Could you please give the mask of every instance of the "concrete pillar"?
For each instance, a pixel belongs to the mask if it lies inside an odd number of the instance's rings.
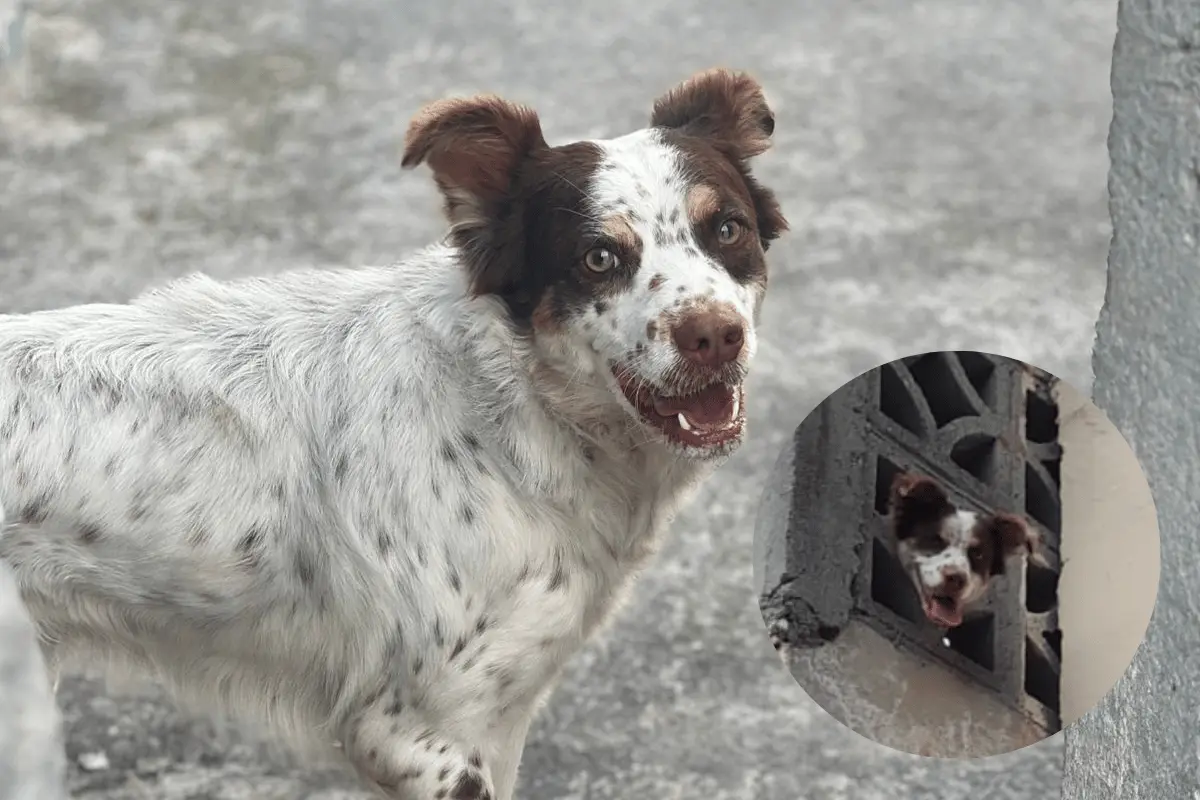
[[[1200,5],[1192,0],[1121,0],[1112,73],[1114,116],[1110,134],[1110,203],[1114,232],[1110,255],[1106,302],[1098,323],[1094,359],[1094,399],[1131,444],[1141,462],[1156,502],[1161,540],[1162,564],[1158,600],[1145,640],[1124,677],[1098,707],[1067,730],[1062,800],[1193,800],[1200,797],[1200,500],[1200,247],[1200,16]]]

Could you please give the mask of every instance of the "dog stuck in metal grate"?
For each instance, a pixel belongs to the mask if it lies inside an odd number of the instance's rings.
[[[679,506],[744,438],[746,376],[757,346],[755,325],[767,285],[766,248],[788,227],[775,197],[752,177],[748,163],[769,148],[775,122],[758,83],[746,74],[713,69],[684,82],[655,102],[648,127],[618,138],[550,146],[532,109],[492,96],[437,101],[420,111],[408,129],[402,165],[430,167],[450,225],[447,239],[389,267],[288,273],[221,283],[196,275],[130,301],[0,317],[0,555],[13,568],[52,667],[80,653],[152,672],[179,697],[261,722],[294,745],[329,743],[383,797],[510,800],[530,722],[567,662],[614,612],[637,570],[653,555]]]
[[[982,514],[956,507],[941,486],[931,478],[911,473],[898,473],[893,480],[890,493],[891,531],[900,562],[919,595],[924,616],[933,624],[946,629],[961,626],[966,612],[983,598],[992,579],[1005,573],[1008,561],[1021,555],[1035,556],[1037,536],[1023,519],[1008,513]]]

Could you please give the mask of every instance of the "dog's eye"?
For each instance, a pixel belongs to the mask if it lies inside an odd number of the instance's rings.
[[[601,273],[606,272],[616,267],[619,263],[619,259],[612,251],[602,247],[594,247],[585,254],[584,262],[586,267],[593,272]]]
[[[727,219],[721,225],[718,230],[718,240],[721,245],[731,245],[739,241],[743,234],[744,228],[737,220],[731,219]]]
[[[982,558],[983,554],[981,548],[977,547],[971,547],[968,551],[968,557],[970,561],[974,562],[978,562]]]

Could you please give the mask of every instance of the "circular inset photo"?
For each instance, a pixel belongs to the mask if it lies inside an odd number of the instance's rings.
[[[1125,672],[1147,629],[1157,596],[1160,564],[1157,516],[1149,486],[1128,443],[1087,396],[1037,367],[981,352],[945,351],[907,357],[871,370],[838,389],[800,424],[773,471],[756,524],[754,564],[762,614],[772,641],[795,680],[819,705],[853,731],[894,749],[925,756],[952,758],[984,757],[1013,751],[1055,734],[1093,708]]]

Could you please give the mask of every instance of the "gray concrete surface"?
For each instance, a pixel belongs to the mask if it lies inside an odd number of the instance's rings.
[[[1105,309],[1096,328],[1094,400],[1128,439],[1140,459],[1156,501],[1160,527],[1162,567],[1158,600],[1145,640],[1126,675],[1100,706],[1066,734],[1068,755],[1063,800],[1111,798],[1122,800],[1194,800],[1200,796],[1200,549],[1196,487],[1200,484],[1200,368],[1196,356],[1200,341],[1200,250],[1200,118],[1194,113],[1200,98],[1200,81],[1195,52],[1200,45],[1200,7],[1188,0],[1166,0],[1154,3],[1122,1],[1112,74],[1114,117],[1110,141],[1112,169],[1109,181],[1114,232]]]
[[[908,3],[889,0],[710,3],[688,0],[493,4],[475,0],[400,3],[359,0],[33,0],[19,56],[0,75],[0,311],[17,311],[128,297],[146,286],[195,269],[228,278],[307,264],[377,263],[393,259],[441,232],[429,178],[398,170],[400,135],[417,104],[453,92],[495,90],[536,105],[551,139],[619,133],[646,121],[652,97],[696,69],[722,63],[754,70],[765,82],[778,114],[777,149],[758,165],[785,203],[795,231],[775,249],[761,358],[750,395],[751,441],[679,522],[674,542],[645,577],[620,623],[577,661],[533,733],[523,770],[522,797],[532,799],[682,798],[778,800],[1056,798],[1061,775],[1061,737],[1009,756],[970,762],[934,762],[886,750],[842,728],[808,699],[774,657],[760,620],[751,573],[752,525],[763,479],[797,423],[840,383],[880,363],[924,349],[981,349],[1025,359],[1088,389],[1093,325],[1101,304],[1109,233],[1105,186],[1115,5],[1090,0]],[[177,712],[150,691],[111,695],[89,677],[75,677],[62,689],[74,796],[87,799],[361,798],[346,781],[295,766],[240,735]]]

